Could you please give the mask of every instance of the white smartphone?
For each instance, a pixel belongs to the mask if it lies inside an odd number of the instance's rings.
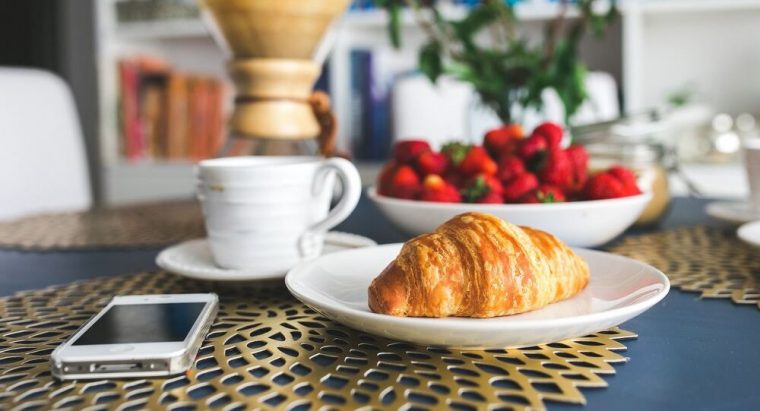
[[[219,300],[215,293],[204,294],[181,294],[118,296],[113,298],[108,305],[86,323],[68,340],[53,351],[51,358],[53,375],[60,379],[80,379],[166,376],[184,372],[190,367],[216,315]]]

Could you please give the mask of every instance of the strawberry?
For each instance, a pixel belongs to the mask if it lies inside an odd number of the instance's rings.
[[[456,187],[446,181],[438,175],[434,174],[429,174],[424,180],[422,189],[419,200],[423,201],[440,202],[451,202],[458,203],[462,201],[462,197]]]
[[[552,203],[565,202],[566,199],[562,191],[554,186],[548,186],[552,188],[550,192],[544,191],[545,189],[540,188],[531,192],[524,196],[517,201],[521,203],[531,204]]]
[[[441,153],[445,155],[454,166],[458,166],[464,159],[471,146],[460,142],[451,142],[444,145],[441,150]]]
[[[404,140],[396,143],[393,148],[393,157],[398,163],[405,164],[411,163],[421,154],[431,150],[429,143],[423,140]]]
[[[499,161],[498,167],[497,178],[504,183],[513,178],[525,172],[525,167],[523,162],[516,156],[507,154],[501,157]]]
[[[547,184],[541,184],[536,191],[537,198],[539,202],[544,203],[551,203],[564,202],[566,201],[566,197],[563,191],[558,187],[553,185]]]
[[[392,180],[396,170],[397,166],[396,162],[392,159],[385,164],[379,174],[378,179],[378,194],[388,196],[390,196],[390,193],[392,185]]]
[[[513,153],[519,140],[523,137],[523,131],[520,124],[512,124],[504,125],[498,128],[490,130],[485,134],[484,141],[484,146],[490,155],[494,158],[498,158],[507,153]]]
[[[566,152],[555,146],[549,150],[547,155],[542,162],[542,164],[538,171],[538,177],[542,183],[555,185],[564,190],[570,189],[573,181],[573,173],[572,164]]]
[[[542,153],[547,149],[547,142],[545,138],[541,135],[537,134],[533,134],[529,138],[522,140],[518,147],[517,152],[518,156],[526,162],[534,158],[537,154]]]
[[[612,175],[620,181],[623,186],[626,196],[635,195],[642,193],[641,192],[637,185],[636,178],[635,174],[629,169],[622,166],[616,165],[607,170],[607,173]]]
[[[606,172],[602,172],[591,177],[586,183],[584,189],[584,195],[587,200],[594,200],[618,198],[626,196],[626,190],[622,182],[613,175]]]
[[[496,172],[498,167],[496,163],[488,154],[482,146],[472,146],[465,157],[457,168],[463,175],[474,175],[480,173],[490,175],[494,175]]]
[[[489,192],[489,193],[475,201],[476,203],[485,204],[503,204],[504,201],[502,195],[499,194],[495,192]]]
[[[480,174],[467,181],[464,188],[462,190],[462,196],[466,202],[483,202],[482,199],[488,197],[484,202],[495,202],[496,197],[499,199],[498,203],[502,203],[502,185],[495,177],[485,174]]]
[[[413,199],[419,194],[421,187],[420,179],[412,167],[407,165],[400,165],[394,172],[390,182],[389,194],[393,197],[405,199]]]
[[[589,156],[584,146],[574,145],[565,150],[569,158],[572,165],[572,191],[577,191],[581,189],[587,180],[588,162]]]
[[[443,147],[442,152],[447,155],[451,162],[456,168],[458,172],[465,176],[472,176],[481,173],[489,175],[493,175],[496,173],[498,166],[482,146],[474,145],[466,145],[459,143],[449,143]]]
[[[465,183],[467,181],[465,177],[454,171],[451,171],[444,175],[444,180],[448,183],[456,187],[460,188],[464,187]]]
[[[549,148],[555,148],[560,146],[564,133],[563,128],[559,125],[555,123],[551,122],[545,122],[540,125],[534,129],[532,135],[540,135],[544,137],[546,141]]]
[[[529,172],[525,172],[509,180],[503,187],[503,196],[506,202],[515,202],[525,195],[536,189],[540,185],[535,175]]]
[[[448,158],[443,154],[432,151],[421,153],[415,160],[415,166],[420,175],[425,176],[432,174],[443,175],[447,170],[449,162]]]

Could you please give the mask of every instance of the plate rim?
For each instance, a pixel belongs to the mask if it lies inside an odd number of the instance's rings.
[[[175,266],[168,263],[169,255],[179,249],[189,247],[197,244],[204,243],[208,246],[209,237],[200,237],[185,240],[162,249],[155,257],[155,262],[160,268],[173,274],[193,279],[207,281],[230,282],[262,281],[281,280],[287,275],[288,269],[284,273],[271,275],[263,274],[255,274],[246,273],[245,270],[232,270],[219,267],[205,267],[201,270],[214,270],[219,274],[212,279],[211,276],[200,273],[198,270],[180,270]],[[368,237],[357,234],[340,231],[327,231],[326,236],[332,235],[336,237],[336,240],[343,238],[355,239],[367,245],[358,245],[352,248],[348,248],[337,252],[347,251],[351,251],[352,249],[376,246],[378,244],[374,240]],[[344,243],[338,245],[344,247],[351,247]]]
[[[537,330],[563,325],[570,320],[575,324],[585,324],[623,317],[632,313],[642,312],[660,302],[669,293],[671,286],[669,279],[663,272],[647,263],[627,257],[602,251],[573,247],[572,251],[599,255],[603,255],[608,258],[631,261],[648,267],[664,287],[654,294],[641,301],[619,308],[571,317],[520,322],[508,321],[502,321],[521,314],[487,318],[446,317],[440,318],[418,317],[403,317],[364,311],[341,305],[333,306],[332,310],[344,315],[366,319],[384,324],[395,324],[399,322],[405,322],[407,327],[416,326],[425,328],[432,327],[439,327],[444,324],[451,324],[456,326],[458,330],[466,331],[471,330],[481,330],[485,323],[498,323],[498,331],[502,332],[520,330],[524,331]],[[301,263],[289,270],[285,278],[286,287],[296,298],[317,311],[322,312],[322,303],[300,292],[294,284],[300,272],[305,272],[326,255],[316,259]],[[399,247],[404,243],[393,243],[359,249],[342,251],[330,254],[334,259],[335,255],[373,249]]]
[[[746,232],[751,229],[756,227],[754,226],[760,226],[760,219],[747,222],[738,227],[737,232],[737,237],[744,242],[749,245],[753,246],[760,247],[760,238],[753,240],[748,237]]]
[[[713,201],[707,204],[704,209],[706,214],[715,219],[728,223],[741,225],[753,222],[760,219],[760,215],[752,217],[748,219],[740,217],[735,214],[725,213],[725,207],[733,205],[747,205],[749,204],[748,200],[737,199],[735,200],[723,200]]]

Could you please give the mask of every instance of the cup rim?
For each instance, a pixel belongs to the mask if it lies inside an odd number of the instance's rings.
[[[240,156],[236,157],[226,157],[201,160],[197,165],[200,169],[207,170],[254,169],[277,167],[312,164],[324,161],[325,157],[315,156]]]

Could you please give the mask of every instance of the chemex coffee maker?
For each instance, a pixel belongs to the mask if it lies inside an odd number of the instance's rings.
[[[330,153],[334,145],[335,121],[329,110],[329,99],[323,94],[312,94],[312,89],[321,71],[321,60],[327,54],[325,38],[334,21],[348,6],[349,0],[199,0],[204,18],[216,39],[229,55],[228,70],[235,87],[234,111],[230,120],[230,137],[222,155],[313,155]]]

